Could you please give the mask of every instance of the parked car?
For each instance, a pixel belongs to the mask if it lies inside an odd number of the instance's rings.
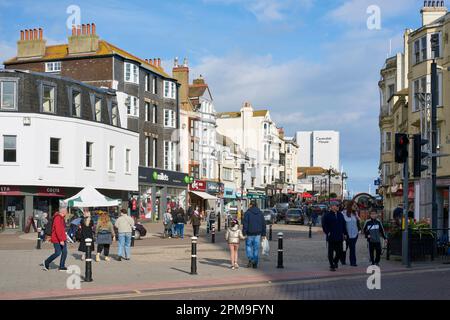
[[[267,225],[268,224],[274,224],[277,218],[276,213],[273,211],[269,209],[263,209],[262,212],[264,216]]]
[[[305,221],[305,216],[304,212],[300,209],[296,209],[298,208],[294,209],[288,209],[286,213],[285,219],[285,223],[287,224],[294,223],[299,223],[303,225],[304,225]]]
[[[275,217],[275,219],[274,223],[276,224],[278,221],[278,214],[279,214],[276,208],[274,207],[275,208],[270,208],[270,210],[274,213]]]
[[[284,220],[286,215],[286,213],[289,208],[289,203],[285,202],[287,203],[278,203],[275,205],[275,209],[276,209],[278,213],[277,218],[278,221]]]

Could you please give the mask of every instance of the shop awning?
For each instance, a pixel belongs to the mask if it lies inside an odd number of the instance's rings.
[[[200,197],[205,200],[217,200],[217,197],[216,197],[205,192],[195,191],[189,191],[192,193]]]

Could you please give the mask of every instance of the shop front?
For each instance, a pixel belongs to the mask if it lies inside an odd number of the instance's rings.
[[[248,201],[250,201],[255,200],[257,204],[258,208],[263,209],[267,208],[266,207],[267,197],[265,192],[264,191],[260,191],[254,190],[256,191],[248,191],[247,196]]]
[[[167,209],[167,207],[175,208],[178,205],[182,207],[186,210],[188,205],[188,185],[192,182],[192,178],[183,173],[144,167],[139,167],[139,197],[138,201],[139,205],[139,209],[142,215],[154,221],[161,219],[163,214]]]
[[[192,208],[199,207],[200,211],[205,213],[210,210],[221,210],[223,204],[221,200],[223,196],[224,190],[223,184],[211,181],[201,180],[194,180],[189,186],[189,203]]]

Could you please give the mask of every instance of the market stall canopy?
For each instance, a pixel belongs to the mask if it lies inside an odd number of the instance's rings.
[[[304,192],[303,194],[302,192],[302,197],[305,198],[312,198],[313,197],[310,193],[306,192]]]
[[[216,197],[205,192],[193,191],[189,191],[192,193],[200,197],[205,200],[217,200],[217,197]]]
[[[61,201],[61,202],[69,207],[78,207],[82,208],[87,207],[111,207],[120,205],[120,200],[115,200],[110,198],[103,195],[99,192],[92,186],[88,186],[79,192],[79,193],[72,197]]]

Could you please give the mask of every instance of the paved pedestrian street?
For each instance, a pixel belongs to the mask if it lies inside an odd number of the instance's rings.
[[[390,261],[381,260],[381,290],[369,290],[366,285],[368,260],[366,240],[358,240],[358,267],[342,266],[335,272],[329,272],[326,254],[326,242],[319,228],[314,228],[311,239],[308,238],[307,226],[274,225],[269,257],[263,257],[258,269],[246,269],[244,246],[240,246],[239,255],[241,268],[233,271],[229,267],[229,254],[224,239],[224,230],[216,233],[216,243],[211,243],[211,238],[202,227],[198,247],[198,275],[191,275],[191,246],[189,237],[193,232],[188,226],[186,239],[161,239],[162,225],[150,224],[146,226],[150,231],[144,239],[136,241],[136,246],[132,248],[132,257],[130,261],[109,261],[93,262],[93,282],[88,283],[81,280],[81,289],[74,289],[73,275],[57,270],[57,265],[52,265],[51,271],[43,271],[40,264],[52,251],[49,244],[44,244],[41,250],[35,249],[35,234],[10,235],[0,234],[1,269],[9,271],[0,274],[0,299],[227,299],[363,299],[370,297],[395,299],[400,298],[422,299],[449,298],[449,283],[450,267],[439,260],[414,264],[412,269],[407,269],[393,256]],[[78,266],[83,280],[85,267],[77,250],[79,244],[71,244],[66,266]],[[284,242],[284,269],[277,269],[277,236],[278,231],[286,235]],[[111,254],[114,259],[117,249],[114,243]],[[421,286],[422,290],[411,290],[415,286]]]

